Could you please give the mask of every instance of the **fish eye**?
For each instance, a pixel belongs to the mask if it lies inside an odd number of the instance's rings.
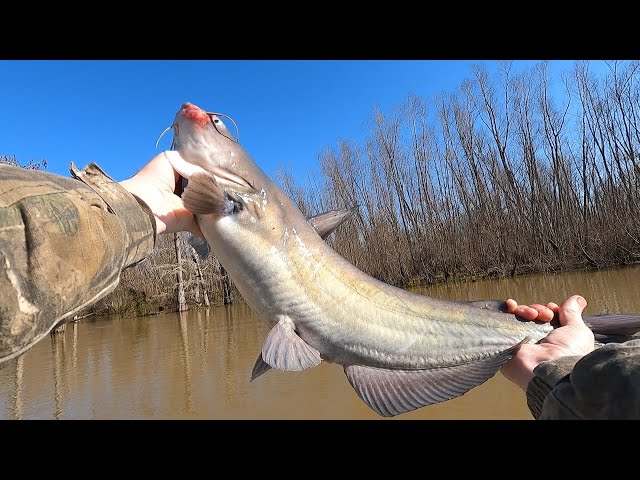
[[[217,124],[221,123],[220,122],[220,120],[218,119],[214,119],[214,123]]]

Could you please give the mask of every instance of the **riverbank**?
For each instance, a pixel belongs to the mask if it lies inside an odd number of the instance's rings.
[[[609,265],[598,268],[594,268],[588,264],[568,265],[557,265],[545,271],[538,270],[531,266],[525,265],[520,266],[515,272],[502,269],[493,269],[483,274],[465,275],[461,274],[451,275],[447,278],[442,274],[433,279],[417,278],[398,287],[411,291],[419,291],[440,286],[452,286],[476,283],[499,279],[505,280],[523,278],[529,276],[552,274],[564,274],[593,273],[599,271],[612,271],[635,267],[640,265],[640,261],[619,265]],[[113,292],[80,314],[81,318],[89,316],[104,316],[108,315],[126,318],[141,317],[177,312],[177,299],[164,296],[157,298],[150,298],[145,291],[137,291],[128,285],[125,279]],[[186,303],[189,310],[199,310],[208,308],[202,302],[196,303],[190,297],[191,303]],[[215,307],[225,305],[222,293],[211,298],[211,306]],[[233,287],[232,304],[245,303],[238,291]]]
[[[468,275],[451,275],[447,278],[443,275],[437,276],[433,282],[425,279],[417,278],[402,285],[401,287],[408,290],[421,289],[439,285],[471,283],[497,279],[518,278],[533,275],[556,274],[564,273],[591,272],[620,269],[637,266],[640,265],[640,261],[635,261],[622,264],[611,264],[594,267],[590,263],[586,262],[577,265],[573,264],[557,265],[545,269],[541,269],[528,265],[523,265],[519,267],[514,271],[509,271],[502,269],[493,269],[485,273],[479,273]]]

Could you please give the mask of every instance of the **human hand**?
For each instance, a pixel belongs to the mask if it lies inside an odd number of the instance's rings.
[[[146,164],[131,178],[120,182],[121,185],[131,193],[141,198],[150,208],[155,216],[157,233],[173,233],[183,231],[188,231],[204,239],[202,233],[193,214],[185,208],[180,197],[175,193],[181,176],[176,172],[169,161],[171,155],[179,157],[178,151],[166,151],[159,154]]]
[[[507,308],[509,313],[514,313],[528,320],[551,321],[557,312],[561,326],[556,328],[537,344],[523,344],[512,358],[502,367],[501,371],[504,376],[525,391],[530,380],[534,377],[533,369],[544,361],[553,360],[563,356],[583,356],[594,350],[594,336],[592,331],[587,327],[582,318],[582,313],[587,304],[586,300],[577,294],[568,298],[559,306],[552,302],[544,306],[540,304],[534,304],[528,307],[519,305],[512,299],[507,300]]]

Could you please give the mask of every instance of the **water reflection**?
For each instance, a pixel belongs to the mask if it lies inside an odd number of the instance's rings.
[[[50,335],[51,348],[53,360],[52,364],[54,389],[54,402],[55,406],[54,419],[60,419],[62,415],[62,409],[64,389],[62,375],[63,377],[63,370],[62,363],[64,360],[64,347],[66,339],[66,336],[58,334]]]
[[[185,395],[185,405],[184,414],[193,414],[192,403],[191,365],[191,357],[189,349],[188,333],[187,328],[187,318],[188,316],[186,312],[179,312],[180,331],[182,344],[182,360],[184,371]]]
[[[325,363],[303,372],[281,372],[272,370],[250,383],[251,371],[269,327],[259,320],[245,304],[203,310],[130,319],[110,318],[88,318],[68,325],[64,332],[50,337],[0,371],[0,419],[375,419],[382,420],[359,399],[349,384],[340,366]],[[420,292],[439,298],[463,300],[515,297],[521,303],[560,301],[574,293],[582,294],[589,302],[587,314],[640,312],[640,267],[615,270],[525,277],[431,287]],[[395,419],[531,419],[522,392],[499,374],[462,397],[400,416]]]
[[[15,419],[19,420],[23,418],[23,402],[22,398],[23,380],[23,368],[24,356],[20,356],[15,363],[15,391],[14,400],[15,398],[14,406],[13,415]]]

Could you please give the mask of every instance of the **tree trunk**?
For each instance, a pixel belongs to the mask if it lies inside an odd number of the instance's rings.
[[[204,278],[201,267],[200,260],[195,249],[192,246],[190,249],[192,257],[196,267],[196,301],[199,301],[199,296],[200,288],[202,288],[203,294],[203,300],[206,307],[209,307],[210,305],[207,289],[204,282]]]
[[[232,302],[232,293],[231,282],[227,272],[221,264],[220,266],[220,273],[222,277],[223,289],[223,299],[224,305],[231,304]]]

